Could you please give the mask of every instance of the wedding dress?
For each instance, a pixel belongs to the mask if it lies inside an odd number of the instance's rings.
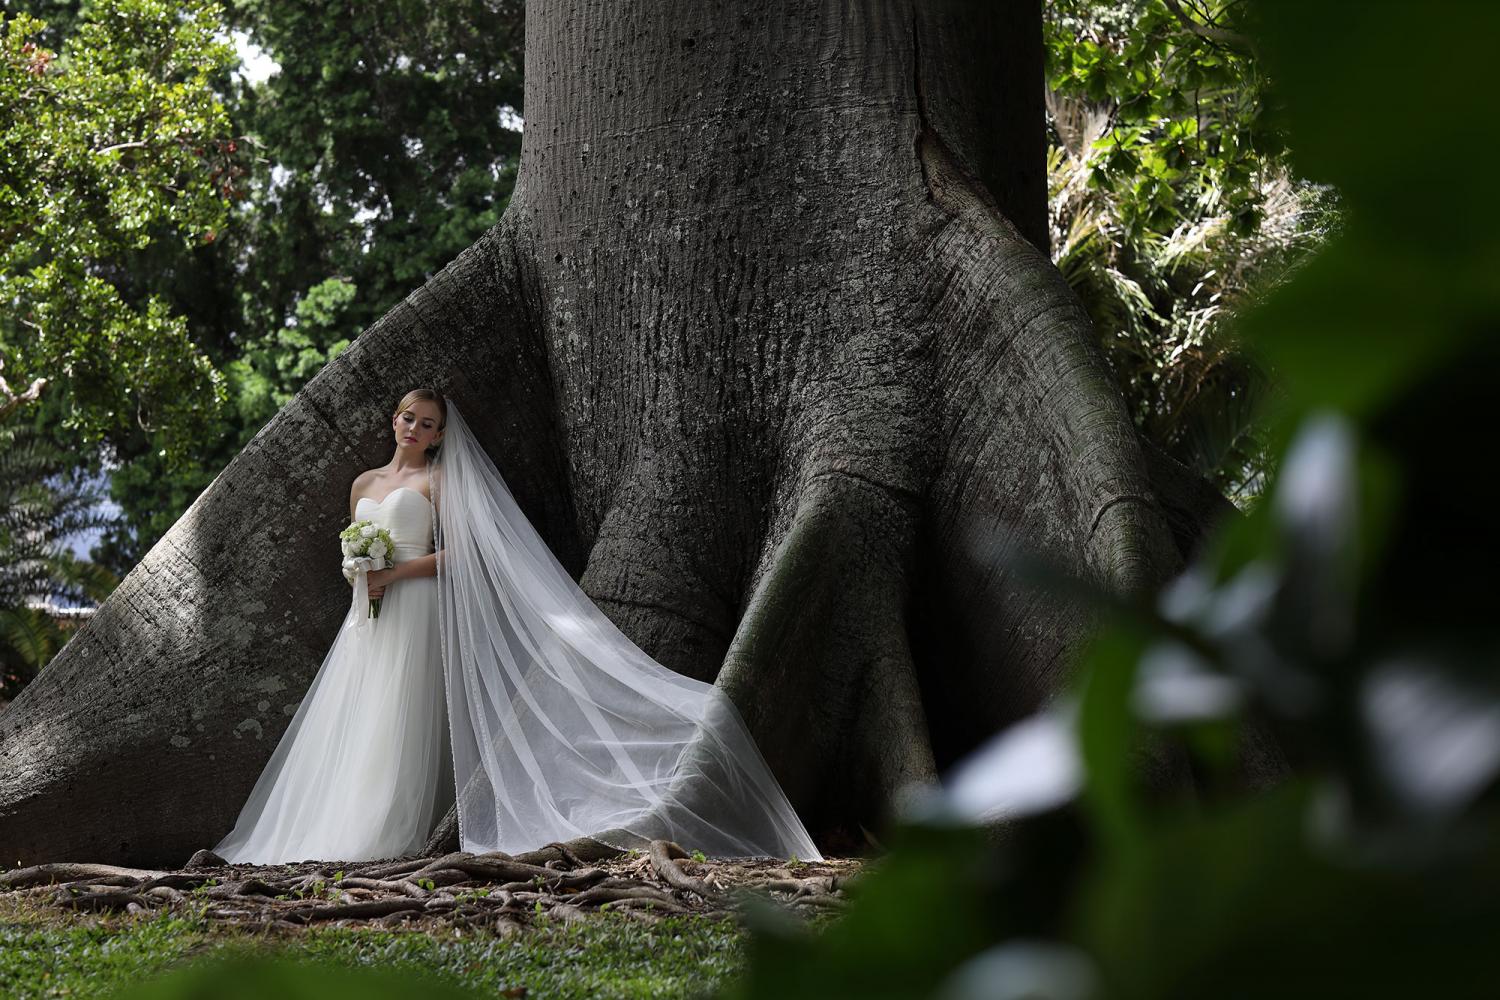
[[[364,606],[355,601],[283,736],[243,806],[234,829],[212,850],[226,860],[265,863],[310,860],[350,860],[398,857],[419,851],[454,799],[437,616],[437,580],[433,576],[402,579],[386,587],[377,618],[366,618]],[[398,564],[434,551],[434,514],[431,502],[415,488],[399,487],[378,502],[366,496],[356,502],[356,515],[388,530],[395,545],[392,560]],[[330,569],[337,565],[330,545]]]
[[[363,497],[355,511],[391,530],[398,562],[437,550],[437,577],[396,580],[386,588],[379,617],[363,630],[358,579],[354,604],[318,674],[242,810],[235,828],[214,851],[229,861],[360,860],[420,851],[433,825],[456,799],[460,846],[467,851],[516,853],[583,836],[626,850],[663,838],[714,857],[822,858],[731,703],[720,689],[664,668],[622,634],[573,581],[520,510],[493,463],[450,400],[441,449],[428,471],[432,501],[404,486],[377,503]]]

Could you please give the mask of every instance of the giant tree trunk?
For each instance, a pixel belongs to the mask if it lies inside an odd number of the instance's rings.
[[[0,719],[0,855],[7,863],[74,858],[135,864],[177,863],[226,832],[330,643],[349,596],[332,555],[353,475],[388,458],[388,409],[406,388],[436,383],[460,403],[542,533],[608,616],[663,664],[726,688],[816,839],[836,851],[879,828],[900,785],[929,779],[987,735],[1047,700],[1090,623],[1086,611],[1021,586],[1003,553],[1025,545],[1093,580],[1129,592],[1164,580],[1197,530],[1203,495],[1169,461],[1145,456],[1078,304],[1036,243],[1045,240],[1040,9],[1027,2],[534,0],[527,6],[526,125],[519,185],[502,223],[367,331],[303,390],[220,475],[83,630]]]

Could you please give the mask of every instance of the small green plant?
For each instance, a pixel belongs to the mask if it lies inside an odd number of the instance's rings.
[[[319,880],[305,887],[299,887],[291,891],[296,898],[301,899],[314,898],[312,899],[325,898],[332,895],[326,882]]]
[[[423,888],[431,891],[436,888],[434,880],[427,878],[417,880],[417,884]]]
[[[464,890],[455,895],[455,900],[460,903],[473,902],[486,897],[490,894],[490,889],[487,887]]]
[[[706,861],[706,855],[700,850],[695,850],[691,852],[691,858],[693,861],[701,863]]]
[[[208,912],[212,904],[209,900],[204,899],[190,900],[181,916],[187,925],[194,928],[201,928],[206,926],[208,922]]]

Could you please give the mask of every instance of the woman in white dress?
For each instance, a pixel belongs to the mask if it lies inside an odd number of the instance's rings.
[[[445,402],[433,390],[417,390],[406,395],[391,418],[396,450],[390,464],[358,475],[350,491],[351,520],[369,519],[389,531],[395,546],[392,568],[368,573],[367,597],[381,599],[378,617],[371,618],[356,600],[290,724],[248,798],[232,831],[213,850],[228,861],[338,860],[395,857],[419,851],[454,799],[438,622],[434,508],[430,496],[429,453],[443,437]]]
[[[229,833],[213,850],[231,863],[377,859],[415,854],[456,798],[460,844],[465,851],[515,853],[582,836],[626,850],[662,837],[714,857],[821,857],[732,705],[719,689],[664,668],[625,637],[575,584],[521,512],[500,475],[454,405],[433,389],[417,389],[405,395],[391,419],[397,449],[390,464],[358,476],[351,489],[351,518],[370,518],[391,532],[395,567],[355,579],[353,605],[314,680]],[[377,619],[368,619],[364,587],[382,602]]]

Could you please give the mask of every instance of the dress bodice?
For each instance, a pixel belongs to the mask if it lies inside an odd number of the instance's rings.
[[[429,500],[414,488],[402,486],[395,489],[379,502],[363,496],[357,501],[355,511],[358,519],[369,519],[389,532],[395,545],[392,562],[399,563],[433,552],[433,509]]]

